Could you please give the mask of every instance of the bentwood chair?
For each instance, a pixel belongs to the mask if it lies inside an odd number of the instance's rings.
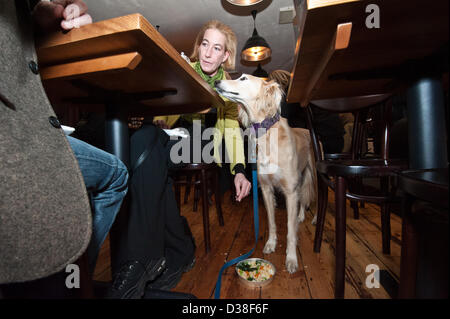
[[[389,118],[391,106],[388,95],[373,95],[369,96],[331,100],[313,101],[312,103],[327,110],[337,112],[353,112],[355,116],[351,156],[330,156],[326,158],[321,151],[319,140],[312,125],[312,112],[310,106],[306,108],[308,128],[310,132],[315,154],[318,180],[318,211],[314,247],[314,252],[320,252],[321,244],[328,198],[328,187],[335,192],[335,201],[336,211],[335,216],[336,250],[336,275],[335,298],[344,298],[346,241],[346,199],[354,201],[375,203],[381,205],[381,220],[383,253],[390,254],[390,220],[389,203],[395,200],[394,195],[389,192],[389,176],[393,176],[396,172],[406,168],[408,164],[403,160],[393,160],[389,159],[388,149],[390,122]],[[384,118],[384,127],[381,139],[381,158],[362,159],[360,150],[362,123],[361,116],[366,108],[379,104],[383,108]],[[361,183],[354,182],[367,177],[377,177],[381,179],[381,188],[378,194],[361,192]]]
[[[181,185],[185,185],[186,188],[192,185],[196,191],[200,190],[202,197],[202,205],[203,225],[205,245],[205,250],[207,254],[210,250],[210,242],[209,209],[208,192],[209,186],[212,181],[211,189],[214,190],[217,215],[220,227],[224,225],[224,221],[221,206],[221,196],[218,178],[218,166],[214,163],[192,163],[184,166],[184,167],[174,170],[174,181],[176,198],[179,210],[181,207],[181,200],[180,191]],[[196,199],[194,199],[194,205],[196,205]]]

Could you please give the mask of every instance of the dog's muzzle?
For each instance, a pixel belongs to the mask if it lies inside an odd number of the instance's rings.
[[[219,87],[219,86],[221,82],[220,80],[214,82],[214,85],[218,93],[222,94],[225,93],[229,94],[236,95],[236,96],[240,94],[236,92],[227,91]]]

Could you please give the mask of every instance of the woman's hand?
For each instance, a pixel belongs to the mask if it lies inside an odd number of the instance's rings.
[[[236,201],[240,202],[240,201],[248,195],[249,195],[251,187],[251,183],[246,179],[245,175],[241,173],[237,173],[235,176],[234,180],[234,184],[236,189]]]

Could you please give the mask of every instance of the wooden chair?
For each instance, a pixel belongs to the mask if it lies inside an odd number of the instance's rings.
[[[173,171],[174,178],[175,192],[179,210],[181,207],[180,191],[181,185],[189,186],[194,184],[194,188],[201,188],[202,202],[203,226],[204,231],[205,249],[207,254],[210,250],[210,241],[208,197],[209,174],[212,180],[215,197],[217,215],[220,226],[224,226],[224,222],[221,207],[221,200],[220,189],[218,179],[218,166],[214,163],[209,164],[203,163],[197,163],[193,164],[188,164],[182,168],[177,169]],[[191,179],[193,175],[195,179]]]
[[[399,190],[403,192],[402,211],[402,239],[399,292],[399,298],[448,298],[448,239],[449,195],[448,168],[436,169],[407,170],[399,173]],[[422,261],[421,277],[426,278],[427,286],[416,293],[416,280],[418,276],[419,260]],[[425,253],[420,253],[420,245]],[[424,203],[424,205],[415,205]]]
[[[336,217],[336,275],[335,298],[344,298],[346,239],[346,198],[351,200],[376,203],[381,206],[381,216],[383,251],[386,254],[390,253],[390,216],[388,204],[394,199],[388,188],[388,178],[396,172],[406,168],[408,164],[403,160],[390,160],[388,155],[389,119],[389,113],[391,106],[388,95],[374,95],[370,96],[345,99],[327,100],[311,102],[330,111],[341,112],[354,112],[355,116],[351,156],[336,156],[327,159],[320,150],[319,140],[315,133],[312,123],[312,112],[310,107],[306,107],[308,128],[310,131],[315,155],[318,179],[318,211],[314,247],[314,252],[320,252],[321,243],[328,197],[328,186],[335,192]],[[359,148],[361,141],[361,110],[382,102],[385,116],[383,135],[381,139],[382,151],[382,157],[378,159],[365,159],[360,157]],[[381,177],[381,194],[362,194],[359,189],[347,187],[356,179],[365,177]]]

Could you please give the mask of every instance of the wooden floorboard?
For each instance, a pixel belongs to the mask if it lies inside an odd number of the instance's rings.
[[[310,223],[314,215],[308,211],[305,221],[299,226],[297,251],[299,267],[297,273],[289,274],[285,267],[286,235],[287,231],[286,218],[286,209],[276,208],[277,235],[278,239],[276,252],[265,255],[262,251],[268,236],[266,213],[261,195],[259,203],[260,221],[258,243],[252,257],[262,257],[273,263],[278,271],[272,283],[262,288],[249,288],[240,283],[233,266],[225,269],[222,278],[221,298],[247,299],[328,299],[334,296],[335,243],[334,222],[334,194],[330,190],[322,244],[320,253],[313,252],[315,226]],[[193,294],[201,299],[214,298],[214,291],[219,271],[224,263],[250,251],[255,246],[252,199],[248,198],[239,203],[231,203],[230,194],[226,193],[223,199],[222,209],[225,223],[223,227],[219,226],[214,204],[210,208],[211,251],[206,255],[204,246],[201,202],[197,212],[193,212],[193,193],[190,197],[188,203],[182,204],[181,214],[186,217],[196,242],[196,263],[193,269],[184,275],[174,290]],[[391,213],[391,229],[392,235],[390,255],[383,255],[381,247],[380,208],[373,204],[366,204],[364,208],[360,208],[360,219],[354,219],[352,209],[347,204],[347,237],[345,299],[390,299],[389,291],[382,286],[378,288],[367,288],[366,283],[366,267],[372,264],[377,265],[380,270],[388,274],[393,280],[398,282],[400,266],[401,218]],[[109,240],[107,239],[102,247],[94,275],[94,281],[111,281],[111,275],[109,257]],[[184,197],[184,189],[180,192]]]

